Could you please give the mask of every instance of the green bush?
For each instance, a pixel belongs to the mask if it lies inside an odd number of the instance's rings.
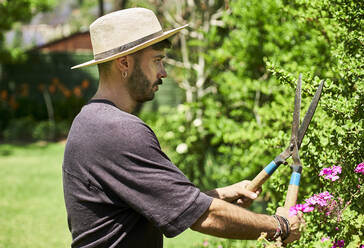
[[[0,76],[0,117],[0,132],[7,128],[11,120],[22,118],[30,115],[35,121],[40,122],[52,119],[56,122],[60,122],[64,121],[71,122],[80,110],[83,105],[89,100],[96,91],[97,83],[97,67],[92,67],[70,73],[70,65],[78,64],[82,61],[86,61],[92,57],[92,54],[49,53],[29,52],[27,55],[27,60],[16,64],[9,64],[5,63],[1,66],[2,72]]]
[[[300,150],[300,155],[303,165],[303,172],[298,202],[302,203],[309,197],[324,191],[329,191],[337,202],[344,202],[336,208],[342,213],[325,218],[321,212],[305,213],[307,225],[299,242],[293,243],[288,247],[331,247],[335,241],[344,240],[347,247],[357,247],[364,242],[363,225],[355,221],[364,219],[363,204],[362,175],[354,172],[355,166],[364,161],[364,98],[363,67],[364,62],[363,45],[363,3],[359,1],[309,1],[303,0],[289,1],[277,0],[247,1],[230,1],[230,8],[223,17],[225,25],[213,27],[207,31],[198,30],[207,42],[198,46],[217,46],[205,55],[206,62],[205,66],[210,75],[205,86],[216,89],[196,101],[171,110],[163,110],[158,118],[152,118],[150,122],[171,159],[197,184],[203,188],[221,186],[254,176],[286,147],[290,138],[295,88],[299,72],[303,74],[302,103],[301,113],[305,112],[321,79],[326,80],[322,98]],[[268,213],[273,213],[276,208],[283,205],[291,172],[289,166],[282,166],[263,188],[264,195],[269,201]],[[318,176],[321,170],[332,165],[342,166],[342,175],[337,182],[326,181]],[[330,237],[330,241],[321,242],[321,237]],[[190,46],[195,49],[196,44],[191,41]],[[191,79],[195,76],[185,75]]]
[[[45,140],[43,141],[50,140],[54,140],[56,136],[56,126],[54,122],[47,121],[43,121],[39,123],[38,123],[34,129],[33,134],[32,132],[32,137],[37,140]]]
[[[32,135],[34,128],[36,122],[35,122],[33,118],[29,117],[24,117],[26,118],[15,119],[10,121],[7,128],[3,131],[3,136],[5,141],[14,141],[18,140],[29,141],[32,139]]]
[[[3,131],[4,140],[8,142],[18,141],[27,142],[39,140],[48,141],[55,141],[61,139],[66,138],[69,130],[70,126],[69,122],[65,121],[56,122],[44,121],[36,122],[32,117],[28,117],[24,118],[20,118],[11,120],[7,128]]]
[[[58,122],[42,121],[37,124],[34,129],[32,135],[33,139],[38,140],[49,141],[53,141],[61,139],[66,137],[67,136],[70,125],[68,122],[64,121]]]

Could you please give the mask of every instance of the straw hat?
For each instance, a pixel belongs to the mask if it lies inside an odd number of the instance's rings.
[[[156,16],[151,10],[143,8],[131,8],[110,13],[99,18],[90,25],[90,33],[93,50],[94,59],[90,61],[74,66],[70,69],[72,69],[103,63],[130,54],[166,39],[175,34],[188,25],[181,26],[181,27],[164,32]]]

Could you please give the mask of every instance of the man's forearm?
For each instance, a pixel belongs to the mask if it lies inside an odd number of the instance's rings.
[[[268,233],[268,237],[272,237],[276,231],[277,225],[275,219],[271,216],[261,214],[257,214],[240,207],[234,205],[218,199],[213,199],[213,200],[209,208],[191,227],[191,229],[197,231],[215,236],[233,239],[257,239],[263,231],[264,232]]]

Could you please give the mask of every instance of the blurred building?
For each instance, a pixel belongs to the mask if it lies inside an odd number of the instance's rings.
[[[55,120],[64,120],[71,121],[81,108],[96,92],[98,81],[97,65],[74,70],[69,69],[73,66],[93,59],[92,48],[88,27],[90,20],[80,19],[85,17],[80,9],[72,8],[73,0],[64,0],[50,13],[41,13],[34,17],[31,23],[22,26],[6,34],[7,43],[15,47],[21,47],[26,50],[25,58],[21,63],[0,65],[0,114],[2,118],[0,122],[0,139],[2,130],[8,126],[10,120],[30,117],[37,121],[50,119],[52,114]],[[164,80],[164,84],[156,95],[156,99],[144,105],[143,108],[152,111],[163,105],[175,106],[182,101],[181,90],[173,80],[169,78]],[[92,21],[97,17],[97,5],[91,11]],[[111,4],[105,2],[105,13],[112,11]],[[79,18],[80,22],[75,26],[74,20]]]
[[[69,36],[58,39],[33,48],[32,51],[49,52],[87,52],[92,53],[92,47],[90,37],[90,35],[88,31],[84,32],[81,32],[75,33]]]

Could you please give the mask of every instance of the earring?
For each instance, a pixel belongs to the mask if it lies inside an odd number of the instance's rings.
[[[127,76],[127,71],[124,71],[122,74],[123,78],[125,79]]]

